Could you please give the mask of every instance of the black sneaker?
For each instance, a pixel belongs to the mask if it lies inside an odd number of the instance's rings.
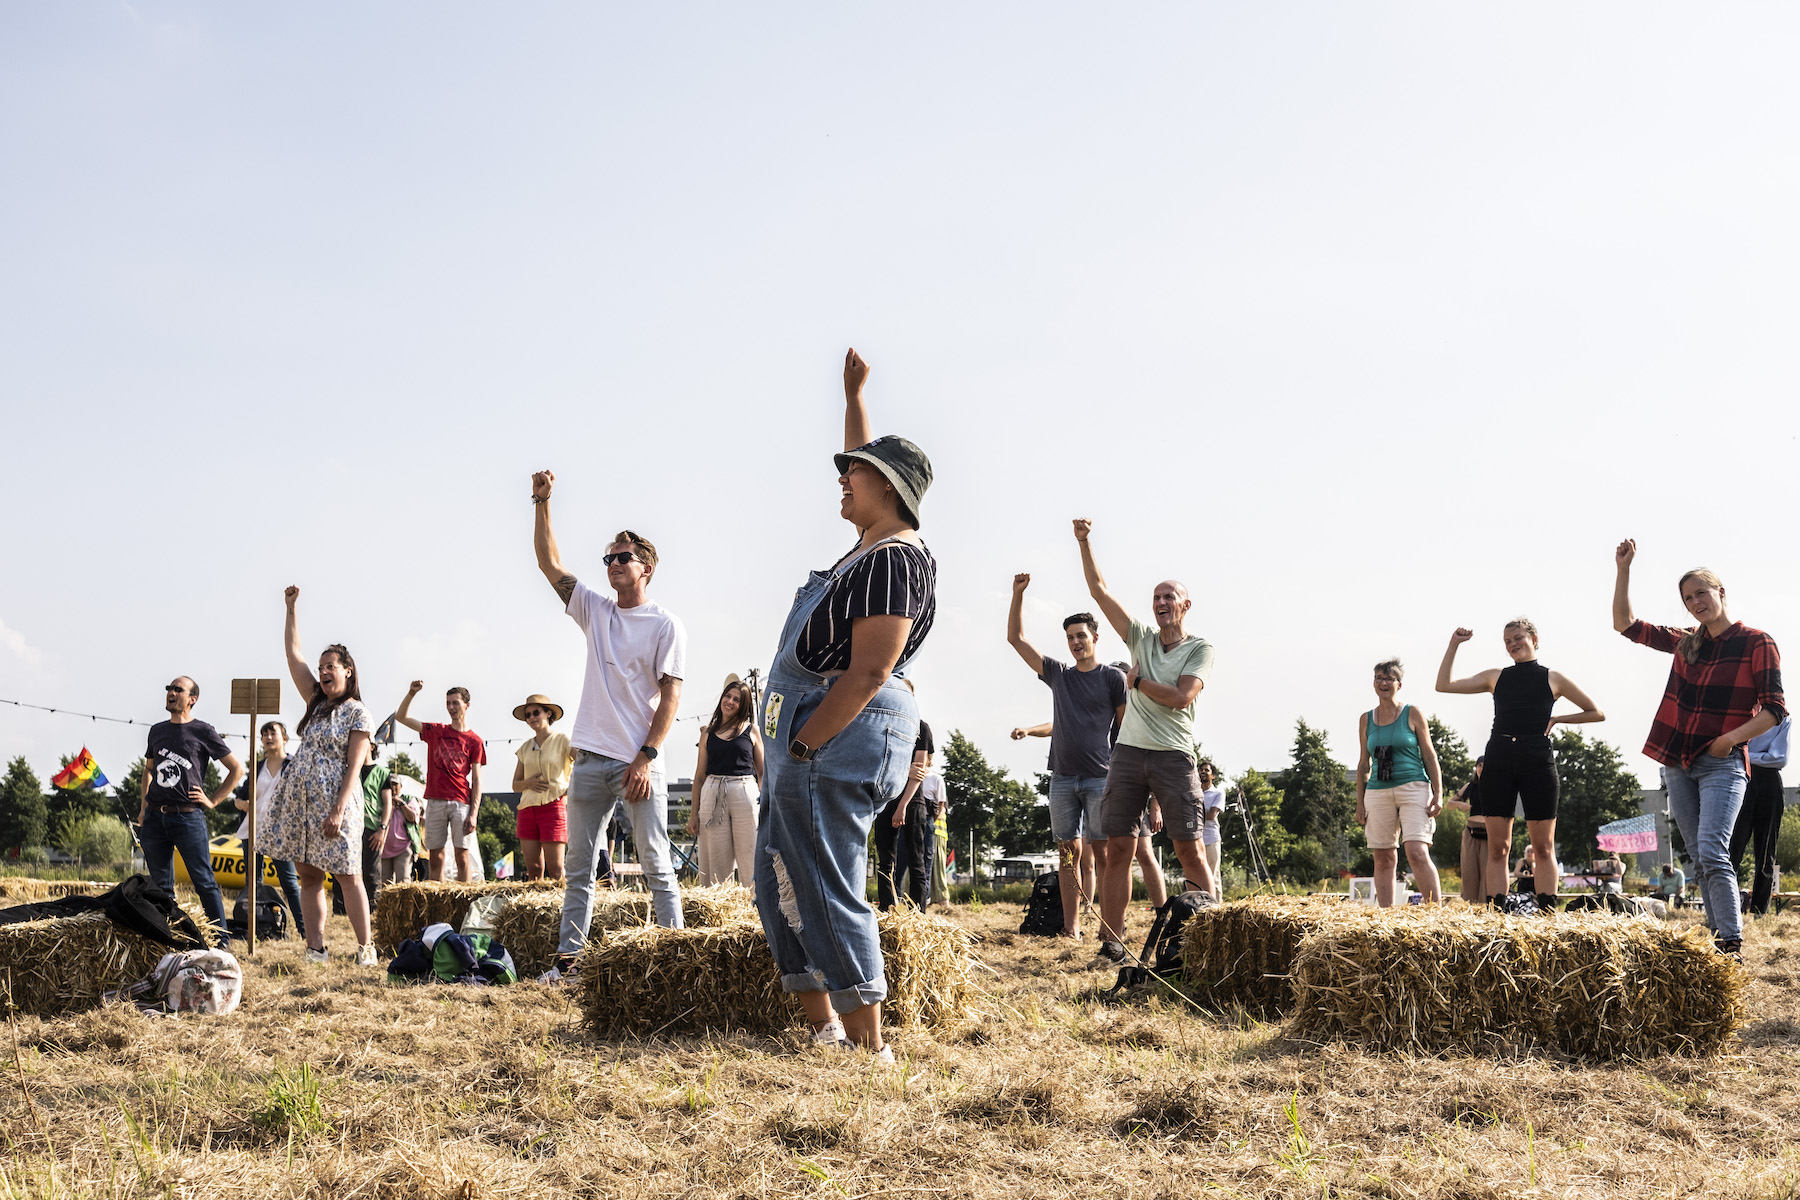
[[[1099,957],[1115,964],[1123,963],[1126,958],[1126,950],[1121,942],[1103,939],[1097,952]]]
[[[1728,957],[1740,965],[1743,963],[1742,946],[1742,939],[1715,939],[1715,947],[1717,952]]]
[[[1546,915],[1557,912],[1559,908],[1557,897],[1551,894],[1539,893],[1533,897],[1540,913]]]

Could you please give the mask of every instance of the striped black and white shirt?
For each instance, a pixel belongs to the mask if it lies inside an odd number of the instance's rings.
[[[863,616],[898,615],[914,619],[900,658],[912,658],[929,632],[935,617],[935,560],[924,546],[893,540],[877,547],[850,564],[831,584],[800,637],[796,653],[803,667],[817,673],[848,670],[851,659],[851,631],[854,620]]]

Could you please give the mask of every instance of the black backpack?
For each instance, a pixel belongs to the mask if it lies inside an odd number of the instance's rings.
[[[1019,929],[1019,934],[1034,936],[1056,936],[1062,932],[1064,925],[1060,891],[1060,878],[1057,870],[1036,875],[1024,918]]]
[[[259,940],[284,939],[288,936],[289,920],[284,900],[274,888],[266,884],[259,884],[257,888],[255,925],[256,936]],[[235,903],[229,927],[233,936],[244,936],[248,928],[249,913],[248,890],[241,893]]]
[[[1182,944],[1185,924],[1200,912],[1218,906],[1219,902],[1209,892],[1189,890],[1170,897],[1156,911],[1156,916],[1137,964],[1122,967],[1110,994],[1116,994],[1127,988],[1147,983],[1152,973],[1164,979],[1176,978],[1182,970]]]
[[[206,948],[207,944],[196,924],[178,905],[171,894],[157,887],[146,874],[135,874],[104,893],[96,895],[75,895],[6,910],[0,917],[0,924],[70,917],[93,911],[102,912],[117,925],[177,950]]]

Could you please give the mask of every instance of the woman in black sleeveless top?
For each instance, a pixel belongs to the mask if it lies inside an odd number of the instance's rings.
[[[730,881],[735,866],[741,884],[753,888],[754,850],[764,751],[753,720],[754,707],[748,687],[734,674],[728,678],[714,712],[703,730],[693,782],[693,802],[687,829],[698,838],[698,876],[702,885]]]
[[[1488,890],[1496,895],[1505,892],[1515,806],[1522,803],[1534,856],[1533,876],[1540,908],[1554,909],[1558,880],[1555,849],[1555,828],[1559,780],[1549,738],[1554,725],[1601,722],[1606,717],[1572,681],[1537,662],[1538,630],[1530,620],[1522,617],[1508,623],[1503,630],[1504,645],[1514,664],[1504,669],[1489,669],[1462,680],[1451,679],[1457,648],[1473,636],[1471,630],[1459,627],[1452,635],[1437,676],[1437,692],[1468,694],[1492,692],[1496,719],[1486,749],[1478,796],[1479,814],[1487,826],[1489,855],[1485,879]],[[1552,715],[1556,701],[1565,698],[1580,706],[1579,713]]]

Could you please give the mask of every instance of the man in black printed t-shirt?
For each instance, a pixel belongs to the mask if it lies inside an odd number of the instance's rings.
[[[901,795],[879,813],[872,828],[877,854],[877,906],[882,912],[891,909],[902,890],[921,911],[930,903],[932,859],[936,817],[935,805],[917,794],[930,768],[936,745],[929,725],[920,719],[908,780]]]
[[[193,718],[192,710],[199,696],[198,684],[184,675],[165,687],[165,708],[170,718],[153,726],[148,734],[145,766],[141,776],[139,824],[141,842],[149,875],[160,888],[173,893],[173,856],[178,850],[208,918],[218,926],[222,946],[228,941],[222,895],[210,865],[210,837],[204,813],[229,797],[246,772],[241,762],[211,725]],[[216,760],[229,773],[225,783],[210,797],[203,788],[208,762]]]

